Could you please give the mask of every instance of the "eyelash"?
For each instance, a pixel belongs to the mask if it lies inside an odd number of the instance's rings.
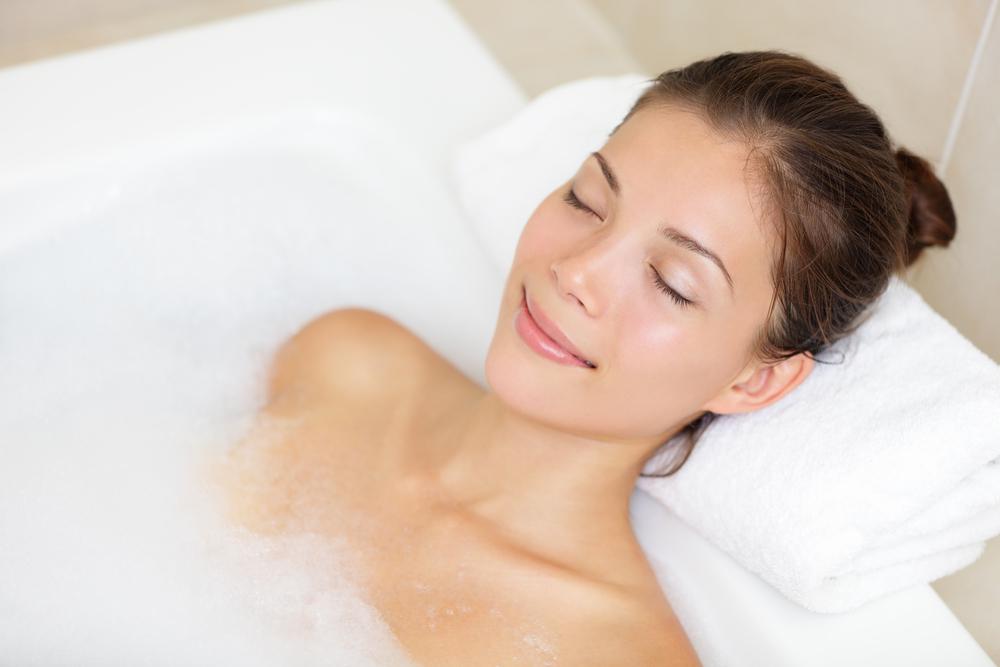
[[[563,200],[572,207],[586,212],[595,217],[599,217],[596,213],[584,204],[582,202],[576,195],[574,191],[570,188],[563,196]]]
[[[650,264],[654,285],[669,296],[676,303],[682,307],[687,307],[693,305],[692,301],[682,296],[665,283],[657,271]]]
[[[662,278],[652,265],[649,265],[651,269],[652,280],[655,287],[669,296],[675,303],[681,307],[690,307],[694,302],[684,297],[670,287]],[[576,195],[574,191],[571,189],[564,194],[562,198],[566,203],[572,207],[585,212],[595,217],[600,218],[595,212],[584,204]]]

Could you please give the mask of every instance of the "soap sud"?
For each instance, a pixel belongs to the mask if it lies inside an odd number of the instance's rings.
[[[205,463],[230,448],[252,423],[262,401],[268,362],[279,344],[313,315],[347,300],[346,288],[359,267],[350,261],[331,265],[322,248],[336,248],[347,227],[327,224],[334,213],[358,223],[375,214],[360,210],[349,188],[337,193],[328,168],[305,173],[302,161],[287,166],[287,177],[263,204],[253,198],[273,182],[276,166],[246,167],[241,179],[225,181],[240,165],[209,160],[172,181],[169,190],[136,194],[127,187],[113,211],[100,212],[101,218],[4,255],[0,268],[0,442],[0,663],[6,665],[145,666],[412,665],[377,612],[352,584],[350,556],[339,543],[310,534],[263,537],[226,524],[202,476]],[[331,198],[323,207],[302,204],[298,184]],[[214,195],[199,182],[212,170],[209,180],[222,185]],[[276,225],[279,212],[289,217],[288,225]]]
[[[0,477],[4,499],[0,512],[0,661],[5,664],[76,665],[408,665],[385,625],[351,582],[350,555],[331,538],[305,534],[266,538],[224,523],[195,475],[201,458],[195,455],[191,444],[205,443],[188,424],[170,420],[121,396],[105,405],[92,400],[47,422],[2,430],[19,445],[7,453]]]
[[[266,384],[266,371],[277,347],[310,319],[332,308],[364,304],[394,315],[437,348],[450,350],[464,373],[482,382],[481,358],[495,323],[496,303],[483,295],[499,294],[501,283],[461,220],[436,215],[419,221],[413,212],[446,210],[428,181],[400,178],[387,147],[372,159],[383,182],[418,182],[405,196],[373,196],[369,185],[350,181],[356,168],[318,151],[228,147],[225,155],[201,155],[111,184],[103,204],[79,208],[79,220],[27,245],[3,252],[0,270],[0,441],[5,445],[0,470],[0,664],[89,667],[203,665],[412,666],[383,620],[354,584],[352,554],[332,538],[303,533],[264,537],[226,523],[201,474],[207,461],[217,460],[255,423]],[[446,325],[414,293],[432,294],[442,284],[450,284],[448,310],[463,314]],[[379,148],[378,137],[354,137],[369,152]],[[407,290],[397,289],[400,274],[407,276]]]
[[[550,667],[556,664],[557,658],[554,648],[550,643],[546,641],[538,634],[526,634],[522,636],[522,641],[528,646],[535,650],[537,654],[544,658],[544,661],[540,667]]]

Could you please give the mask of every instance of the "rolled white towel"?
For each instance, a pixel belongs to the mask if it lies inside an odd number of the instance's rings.
[[[1000,368],[930,307],[904,280],[895,277],[858,330],[818,356],[835,364],[818,364],[800,386],[780,401],[752,413],[716,416],[679,472],[667,478],[640,478],[637,486],[665,504],[686,523],[799,604],[817,612],[843,612],[889,592],[944,576],[970,564],[982,554],[985,540],[1000,533]],[[671,460],[669,449],[649,461],[643,472],[651,473]]]

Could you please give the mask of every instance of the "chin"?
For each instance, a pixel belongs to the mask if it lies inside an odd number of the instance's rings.
[[[510,327],[508,332],[503,325],[498,327],[487,353],[485,363],[485,379],[491,391],[505,404],[515,411],[545,422],[564,422],[569,425],[576,423],[580,416],[576,402],[565,399],[570,390],[571,374],[566,374],[561,381],[558,373],[547,372],[549,365],[558,372],[561,367],[541,358],[534,359],[520,341],[511,323],[500,322]],[[560,410],[568,410],[571,414],[559,414]]]

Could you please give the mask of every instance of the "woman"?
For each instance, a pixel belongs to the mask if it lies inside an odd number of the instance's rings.
[[[865,308],[883,292],[892,273],[913,262],[926,245],[947,245],[955,232],[955,218],[945,189],[923,159],[893,148],[877,115],[850,95],[837,77],[798,57],[776,52],[729,53],[657,76],[601,148],[584,160],[575,174],[540,203],[521,232],[485,364],[489,390],[484,390],[399,324],[371,310],[342,308],[311,321],[279,350],[271,372],[268,400],[255,433],[235,452],[228,470],[234,518],[259,531],[312,530],[352,540],[366,590],[404,647],[422,665],[698,665],[698,658],[666,600],[630,528],[627,502],[646,461],[663,446],[676,452],[677,470],[713,416],[753,411],[781,400],[802,383],[817,362],[813,355],[857,326]]]

